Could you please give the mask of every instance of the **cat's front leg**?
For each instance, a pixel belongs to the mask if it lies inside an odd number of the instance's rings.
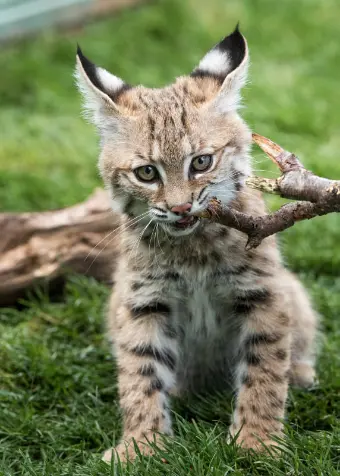
[[[177,342],[174,328],[171,323],[170,305],[164,301],[152,299],[142,303],[138,299],[138,305],[120,305],[116,311],[116,324],[114,339],[118,368],[118,378],[120,402],[123,414],[123,434],[121,443],[114,450],[119,456],[121,461],[128,459],[133,460],[136,455],[134,446],[136,442],[142,454],[152,454],[152,448],[148,445],[148,441],[153,442],[158,433],[171,434],[171,426],[168,393],[175,384],[175,371],[177,360]],[[104,453],[104,460],[110,462],[112,455],[112,448]]]
[[[261,451],[267,446],[276,446],[273,435],[280,436],[282,432],[282,420],[284,416],[288,385],[288,372],[290,364],[291,333],[289,319],[282,306],[283,302],[269,286],[260,288],[242,289],[235,297],[234,311],[242,321],[240,344],[240,358],[236,370],[237,379],[236,383],[237,397],[236,406],[230,431],[232,437],[238,434],[237,443],[246,448],[251,448]]]

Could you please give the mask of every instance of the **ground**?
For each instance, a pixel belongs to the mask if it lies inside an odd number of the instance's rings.
[[[0,53],[0,132],[0,206],[2,210],[27,210],[53,208],[74,203],[85,198],[99,182],[96,168],[97,140],[93,129],[79,117],[80,99],[73,85],[72,73],[77,40],[89,57],[129,82],[157,86],[170,82],[177,75],[189,72],[208,48],[231,31],[239,20],[250,45],[251,57],[251,81],[245,89],[243,114],[253,129],[298,154],[305,165],[317,173],[332,178],[340,178],[340,159],[339,29],[340,3],[336,0],[286,0],[274,3],[269,0],[186,0],[160,0],[68,33],[52,32],[2,49]],[[165,449],[152,459],[140,458],[126,469],[109,467],[100,461],[100,454],[119,437],[120,424],[114,365],[104,334],[103,311],[108,290],[90,279],[70,277],[63,298],[51,303],[43,289],[27,298],[18,309],[0,309],[0,475],[78,476],[123,475],[219,476],[228,475],[338,475],[340,470],[340,318],[340,263],[339,216],[331,215],[300,224],[280,235],[280,243],[288,266],[297,272],[308,288],[320,313],[325,337],[320,339],[321,353],[318,366],[319,386],[308,392],[292,390],[290,394],[283,457],[275,461],[269,456],[246,455],[225,442],[232,402],[227,395],[218,395],[190,402],[174,402],[175,439],[166,441]],[[256,173],[273,176],[276,172],[259,151],[254,151]],[[269,197],[270,207],[277,207],[281,200]]]

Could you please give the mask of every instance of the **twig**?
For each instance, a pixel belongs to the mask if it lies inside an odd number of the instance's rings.
[[[302,164],[295,155],[281,148],[279,145],[264,137],[254,133],[253,138],[254,142],[262,149],[281,170],[282,174],[278,179],[269,179],[258,177],[250,177],[247,181],[247,186],[271,193],[279,194],[282,198],[301,200],[305,200],[313,202],[327,201],[331,201],[335,203],[339,203],[340,191],[340,181],[323,178],[316,175],[304,168]]]
[[[249,177],[246,182],[248,186],[265,192],[278,194],[284,198],[300,200],[296,202],[287,204],[274,213],[258,217],[251,216],[230,208],[224,207],[216,200],[211,201],[206,213],[200,215],[229,227],[234,228],[248,235],[246,250],[258,247],[263,239],[269,236],[293,226],[297,221],[308,219],[334,212],[340,212],[340,181],[331,180],[317,176],[303,167],[301,163],[295,155],[283,149],[277,144],[264,137],[253,133],[253,139],[280,169],[283,175],[276,179],[270,179],[259,177]]]

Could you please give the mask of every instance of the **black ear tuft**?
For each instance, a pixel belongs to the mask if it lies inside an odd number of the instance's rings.
[[[85,73],[85,74],[94,87],[105,94],[115,102],[116,102],[121,94],[126,91],[132,88],[132,86],[128,84],[123,82],[120,78],[118,78],[92,63],[83,53],[79,45],[77,45],[77,56]]]
[[[103,91],[103,86],[100,81],[97,74],[97,69],[96,65],[89,60],[86,56],[84,56],[80,47],[78,43],[77,46],[77,55],[86,74],[88,78],[95,87],[100,90]]]
[[[236,69],[242,62],[246,55],[247,49],[245,38],[243,36],[240,32],[238,23],[234,31],[211,49],[201,61],[196,69],[192,72],[191,76],[196,77],[213,77],[223,83],[227,75]]]
[[[234,31],[228,36],[223,39],[215,48],[227,53],[230,63],[230,70],[227,72],[229,73],[238,67],[242,61],[245,55],[246,51],[246,44],[244,38],[239,29],[239,22]]]

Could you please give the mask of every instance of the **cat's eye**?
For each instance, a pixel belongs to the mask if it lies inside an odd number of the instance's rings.
[[[155,167],[151,165],[145,165],[147,166],[142,166],[135,169],[134,170],[136,177],[140,180],[144,182],[153,182],[158,179],[159,176],[156,167]]]
[[[194,158],[191,163],[191,168],[192,172],[201,172],[205,171],[211,166],[212,162],[212,156],[210,155],[203,155]]]

